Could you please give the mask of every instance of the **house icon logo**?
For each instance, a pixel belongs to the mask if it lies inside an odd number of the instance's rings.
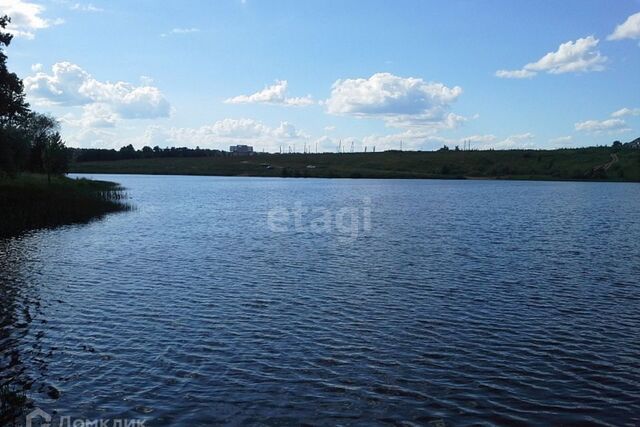
[[[26,416],[26,427],[50,427],[51,421],[51,415],[39,408],[35,409]]]

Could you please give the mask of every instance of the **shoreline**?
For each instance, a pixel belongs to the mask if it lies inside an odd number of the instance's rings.
[[[118,175],[143,176],[210,177],[237,178],[257,178],[280,179],[318,179],[341,180],[408,180],[427,181],[432,180],[469,181],[520,181],[543,182],[573,182],[596,183],[620,183],[639,184],[640,180],[600,179],[577,179],[545,177],[519,177],[515,176],[509,177],[477,177],[473,176],[453,177],[449,176],[437,177],[415,177],[393,176],[382,177],[378,176],[345,177],[327,176],[305,176],[291,177],[237,174],[239,175],[221,174],[174,173],[133,172],[125,171],[121,172],[117,171],[101,172],[103,171],[79,171],[71,170],[68,175]]]
[[[15,237],[30,231],[67,225],[85,223],[101,218],[109,213],[122,212],[133,208],[125,202],[126,194],[118,183],[83,178],[55,177],[48,184],[46,175],[34,174],[23,174],[13,178],[0,178],[0,217],[4,218],[0,225],[0,239]]]
[[[70,172],[82,174],[130,174],[208,176],[238,176],[261,177],[383,179],[451,179],[616,182],[640,182],[640,149],[630,149],[612,151],[611,147],[591,147],[586,148],[539,151],[531,150],[403,152],[397,151],[372,153],[270,154],[263,153],[243,156],[224,155],[205,157],[154,157],[113,160],[75,162],[70,165]]]

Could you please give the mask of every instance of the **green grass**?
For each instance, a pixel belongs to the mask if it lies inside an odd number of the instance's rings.
[[[0,237],[14,236],[28,230],[56,226],[66,224],[86,222],[108,213],[130,209],[129,205],[124,202],[125,195],[122,188],[115,183],[82,179],[72,179],[64,177],[55,177],[49,184],[45,175],[24,174],[14,178],[0,178]]]
[[[612,147],[592,147],[575,149],[538,150],[468,151],[350,153],[346,154],[261,154],[245,157],[164,158],[75,163],[70,167],[73,172],[92,173],[157,174],[247,176],[327,177],[344,178],[483,178],[508,179],[640,181],[640,149],[626,149],[618,151],[619,161],[607,171],[592,172],[594,168],[611,160]]]

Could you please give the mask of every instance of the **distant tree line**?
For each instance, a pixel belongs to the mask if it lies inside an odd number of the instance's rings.
[[[7,176],[12,177],[23,171],[45,173],[50,177],[54,174],[61,174],[66,172],[68,167],[68,152],[59,132],[59,123],[52,117],[31,111],[29,104],[26,102],[22,80],[14,73],[10,72],[7,67],[7,57],[4,50],[10,43],[14,36],[3,31],[11,20],[7,15],[0,17],[0,177]]]
[[[120,148],[119,150],[111,149],[94,149],[70,148],[72,159],[77,162],[98,161],[108,161],[134,159],[190,157],[219,157],[231,155],[229,153],[221,150],[213,149],[208,149],[180,147],[161,148],[158,146],[152,147],[146,146],[137,151],[131,144]]]

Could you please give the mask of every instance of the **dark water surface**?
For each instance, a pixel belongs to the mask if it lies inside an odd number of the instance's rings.
[[[140,176],[95,176],[124,184],[138,209],[88,224],[35,232],[11,241],[0,241],[0,382],[26,388],[34,405],[57,415],[95,419],[146,419],[146,425],[286,424],[337,425],[640,425],[640,184],[538,182],[284,179]],[[287,221],[278,216],[276,231],[268,213],[313,207],[313,211]],[[311,223],[328,214],[332,223],[314,228]],[[356,220],[358,228],[351,229],[346,222]]]

